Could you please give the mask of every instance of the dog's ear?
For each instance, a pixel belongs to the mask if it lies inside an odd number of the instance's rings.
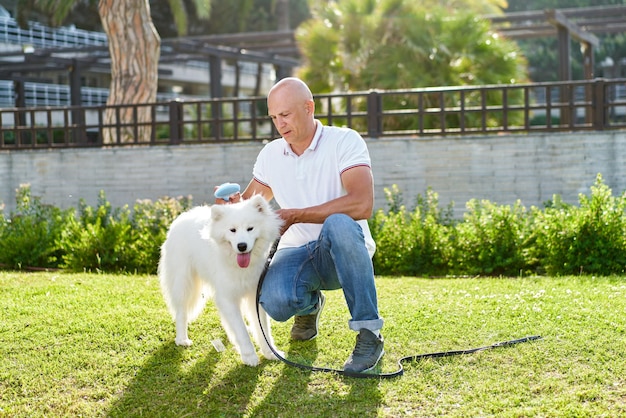
[[[253,195],[250,199],[251,202],[257,210],[261,213],[265,213],[269,211],[269,205],[268,203],[262,195],[256,194],[257,195]]]
[[[211,220],[216,221],[223,217],[224,212],[224,208],[220,205],[216,204],[211,206]]]

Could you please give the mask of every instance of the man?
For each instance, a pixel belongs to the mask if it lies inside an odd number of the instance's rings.
[[[259,153],[253,171],[253,177],[241,196],[246,199],[255,194],[262,194],[268,201],[274,198],[280,207],[278,213],[284,222],[281,239],[262,286],[260,302],[267,313],[276,321],[285,321],[295,315],[291,336],[293,340],[310,340],[317,336],[320,316],[325,300],[322,290],[342,289],[352,318],[349,322],[350,329],[358,332],[355,349],[344,365],[344,370],[351,372],[363,372],[373,369],[384,354],[383,341],[380,331],[384,320],[378,315],[377,296],[371,259],[376,248],[367,223],[373,209],[373,181],[368,150],[364,141],[356,131],[350,129],[324,126],[314,118],[314,103],[311,91],[304,82],[296,78],[284,78],[274,85],[267,96],[268,113],[282,138],[270,142]]]

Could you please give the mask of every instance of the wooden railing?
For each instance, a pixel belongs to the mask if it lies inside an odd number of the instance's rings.
[[[316,117],[327,124],[352,127],[368,138],[460,135],[626,129],[626,79],[596,79],[586,81],[428,88],[324,94],[316,95]],[[264,141],[278,136],[267,115],[265,97],[251,97],[161,102],[127,106],[114,106],[114,122],[104,123],[107,106],[0,108],[0,149],[23,149],[64,147],[186,144],[240,141]],[[136,117],[144,107],[150,108],[150,121],[139,123]],[[103,130],[112,133],[112,142],[103,144]],[[121,119],[123,114],[130,114],[130,120]]]

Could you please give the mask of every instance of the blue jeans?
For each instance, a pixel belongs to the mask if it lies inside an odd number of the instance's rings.
[[[349,328],[357,332],[361,329],[377,330],[383,327],[383,319],[378,315],[377,299],[372,262],[366,248],[362,229],[352,218],[343,214],[334,214],[327,218],[323,225],[319,238],[299,247],[279,249],[274,256],[262,285],[260,303],[268,314],[275,320],[283,322],[295,315],[307,315],[318,311],[319,290],[342,289],[351,317]]]

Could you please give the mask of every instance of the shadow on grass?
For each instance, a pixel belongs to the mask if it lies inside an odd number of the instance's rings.
[[[224,359],[219,355],[207,354],[184,370],[184,348],[178,347],[171,341],[159,347],[144,364],[117,400],[109,408],[107,417],[124,417],[147,416],[153,417],[212,416],[236,417],[244,415],[277,417],[284,416],[312,417],[325,416],[375,416],[381,403],[381,395],[378,389],[379,380],[342,378],[336,375],[329,380],[313,378],[313,372],[285,365],[280,370],[280,377],[270,377],[272,388],[260,391],[268,394],[255,406],[249,407],[251,400],[258,388],[260,377],[271,363],[264,359],[259,367],[251,367],[239,364],[223,376],[219,373],[218,364]],[[290,343],[287,356],[291,360],[310,365],[317,357],[317,343],[313,341],[305,343]],[[337,391],[333,386],[342,387]]]
[[[292,415],[299,417],[328,417],[376,416],[383,397],[378,388],[379,379],[355,379],[332,374],[332,383],[313,378],[314,374],[326,373],[298,368],[294,366],[284,365],[281,376],[277,378],[271,390],[264,399],[253,411],[253,416],[282,417]],[[318,340],[306,342],[291,342],[286,354],[287,358],[291,361],[310,366],[314,365],[318,351],[317,346]],[[333,386],[343,386],[348,385],[341,390],[336,390]]]
[[[161,346],[146,362],[120,396],[112,405],[108,412],[108,417],[122,417],[145,416],[156,417],[179,416],[211,416],[217,406],[219,416],[238,415],[237,410],[245,406],[254,390],[261,370],[243,365],[238,366],[217,383],[215,376],[216,365],[222,358],[218,355],[209,355],[193,364],[189,370],[182,370],[184,348],[176,346],[172,341]],[[234,392],[239,399],[233,401]]]

